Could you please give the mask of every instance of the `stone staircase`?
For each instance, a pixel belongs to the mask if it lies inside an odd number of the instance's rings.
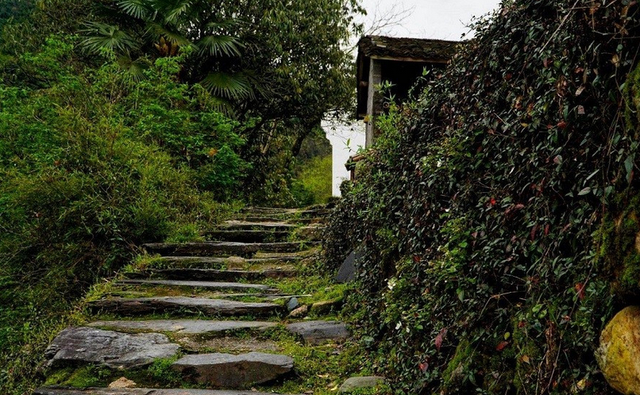
[[[156,243],[143,246],[149,254],[159,257],[119,277],[102,297],[89,303],[89,319],[85,325],[67,328],[54,339],[47,351],[47,385],[35,391],[35,395],[261,395],[297,377],[295,355],[282,354],[276,341],[266,335],[269,331],[295,337],[307,347],[338,345],[350,335],[343,322],[322,319],[324,315],[336,315],[336,300],[314,301],[310,294],[295,295],[285,291],[296,281],[304,283],[305,267],[316,258],[323,218],[328,209],[321,207],[306,210],[262,208],[245,209],[236,220],[224,223],[207,235],[208,242],[174,244]],[[69,386],[74,370],[84,368],[114,381],[99,387]],[[165,368],[155,380],[141,379],[142,384],[136,381],[141,371],[154,364]],[[163,382],[177,383],[174,388],[159,388]]]

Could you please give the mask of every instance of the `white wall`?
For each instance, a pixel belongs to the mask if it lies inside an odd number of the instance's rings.
[[[327,137],[331,143],[333,150],[333,160],[332,191],[334,196],[340,196],[339,186],[345,179],[349,179],[349,172],[346,170],[345,165],[349,157],[355,154],[357,150],[365,145],[365,124],[361,121],[351,124],[338,123],[338,122],[325,121],[322,125]]]

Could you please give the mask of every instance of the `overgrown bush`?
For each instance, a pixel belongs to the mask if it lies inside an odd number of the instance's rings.
[[[208,94],[196,85],[189,87],[175,81],[181,58],[161,59],[145,72],[145,80],[134,81],[113,62],[96,69],[84,69],[73,57],[75,37],[50,37],[39,51],[3,59],[9,69],[20,68],[25,78],[0,85],[0,304],[0,387],[3,393],[26,393],[33,384],[38,361],[51,337],[68,318],[70,303],[102,276],[109,276],[130,260],[140,243],[193,237],[193,224],[204,226],[217,222],[226,209],[220,202],[229,198],[240,183],[245,164],[234,151],[243,143],[235,131],[241,127],[208,106]]]
[[[625,90],[630,71],[636,66],[638,39],[638,5],[632,1],[599,2],[583,0],[507,0],[493,16],[476,24],[476,37],[464,45],[444,75],[428,86],[425,92],[378,122],[384,136],[367,153],[358,178],[333,216],[327,245],[328,262],[339,263],[349,250],[361,245],[364,256],[359,265],[359,286],[351,304],[362,330],[362,343],[370,346],[378,368],[393,380],[397,393],[484,393],[488,394],[613,393],[599,373],[594,354],[601,328],[616,309],[634,301],[639,292],[637,270],[619,270],[605,252],[616,246],[627,248],[634,245],[619,239],[639,229],[627,207],[637,201],[638,132],[634,122],[636,109]],[[624,293],[618,286],[620,273],[626,273]],[[626,214],[629,225],[616,225]],[[637,269],[634,256],[625,263]]]

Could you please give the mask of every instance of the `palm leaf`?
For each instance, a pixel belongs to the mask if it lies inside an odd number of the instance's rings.
[[[163,37],[165,40],[173,45],[189,45],[190,43],[189,39],[180,33],[176,31],[170,29],[158,23],[148,23],[147,34],[156,39]]]
[[[254,98],[254,92],[249,78],[245,75],[241,73],[212,72],[200,83],[212,92],[216,96],[233,100],[244,100]]]
[[[134,60],[127,56],[120,56],[117,60],[120,68],[126,72],[127,76],[131,78],[134,81],[139,81],[144,78],[144,71],[149,69],[150,65],[149,61],[144,58],[139,58]]]
[[[165,23],[176,24],[178,19],[182,14],[186,13],[191,5],[191,0],[182,0],[180,1],[171,1],[169,6],[159,10],[163,15]]]
[[[240,48],[244,47],[243,43],[241,43],[239,39],[235,37],[220,35],[210,35],[203,38],[197,43],[197,47],[201,55],[205,54],[216,57],[225,56],[232,57],[237,56],[241,56]]]
[[[80,32],[87,36],[81,42],[81,46],[90,53],[99,54],[104,51],[110,51],[115,53],[122,52],[126,52],[139,46],[133,38],[123,31],[118,26],[95,22],[88,22]]]
[[[148,19],[152,15],[153,11],[150,5],[148,0],[120,0],[118,3],[119,7],[126,13],[131,16],[138,19]]]

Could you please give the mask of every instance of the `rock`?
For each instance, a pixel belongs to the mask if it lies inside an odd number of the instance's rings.
[[[290,224],[283,222],[256,222],[242,221],[230,220],[232,221],[227,221],[219,228],[226,230],[251,230],[272,231],[276,231],[285,232],[290,231],[296,228],[296,225]]]
[[[309,308],[306,304],[302,306],[297,308],[292,311],[289,315],[289,317],[294,318],[301,318],[307,315],[309,310]]]
[[[254,315],[255,316],[267,316],[276,314],[283,309],[280,305],[272,303],[249,303],[226,300],[202,298],[176,297],[152,297],[150,298],[113,298],[95,301],[90,304],[94,311],[107,311],[124,315],[134,315],[158,313],[175,312],[198,314],[202,313],[210,315],[229,316]]]
[[[157,285],[171,287],[185,287],[209,289],[220,290],[245,291],[270,291],[270,286],[259,284],[253,284],[230,282],[195,281],[173,280],[123,280],[118,282],[118,284],[133,285]]]
[[[108,385],[108,388],[113,389],[131,388],[135,388],[137,385],[134,381],[130,380],[125,377],[121,377],[121,378],[113,382]]]
[[[308,321],[298,323],[290,324],[286,326],[288,330],[301,336],[305,341],[307,343],[314,345],[321,344],[329,340],[334,341],[345,341],[349,336],[349,331],[344,323],[335,321]]]
[[[287,302],[286,306],[288,311],[290,312],[294,310],[300,306],[300,304],[297,298],[295,297],[293,297]]]
[[[385,378],[377,376],[365,376],[361,377],[352,377],[348,379],[340,386],[339,391],[341,393],[345,393],[353,391],[358,389],[369,388],[374,388],[384,383]]]
[[[330,301],[323,301],[315,303],[311,306],[310,313],[317,315],[322,315],[329,314],[333,312],[336,312],[341,309],[342,305],[342,300],[332,300]]]
[[[199,320],[150,320],[148,321],[100,321],[91,323],[87,326],[124,331],[147,332],[172,332],[177,334],[192,335],[202,335],[249,329],[262,330],[278,325],[272,322],[248,321],[221,321]]]
[[[179,345],[170,342],[165,335],[153,333],[145,334],[128,334],[85,327],[71,327],[62,331],[53,341],[45,353],[48,360],[48,366],[55,367],[62,367],[69,364],[82,363],[94,363],[117,369],[133,368],[142,367],[150,364],[156,359],[173,357],[179,352]]]
[[[51,388],[40,388],[35,391],[33,395],[276,395],[278,394],[251,391],[215,390],[189,389],[118,389],[96,388],[81,389]]]
[[[344,261],[340,267],[338,273],[336,277],[336,282],[341,283],[345,283],[350,282],[355,280],[356,272],[356,267],[355,262],[362,258],[362,254],[359,249],[357,249],[350,253]]]
[[[179,372],[189,380],[219,388],[241,388],[270,381],[290,372],[293,368],[293,359],[288,356],[255,352],[238,355],[220,353],[191,355],[186,356],[174,363],[172,367],[175,371]]]
[[[640,358],[637,357],[640,353],[640,306],[632,306],[624,309],[620,312],[607,324],[600,337],[600,345],[596,353],[596,358],[603,374],[611,387],[624,394],[631,395],[640,395]]]
[[[250,243],[260,243],[278,241],[287,241],[291,233],[289,231],[275,230],[243,230],[245,229],[235,230],[218,229],[206,233],[206,237],[209,239],[219,241],[228,241]]]

